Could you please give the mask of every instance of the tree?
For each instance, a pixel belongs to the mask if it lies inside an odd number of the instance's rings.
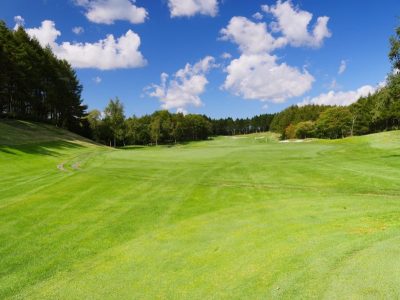
[[[295,125],[300,122],[309,121],[316,121],[319,117],[322,112],[330,108],[330,106],[318,105],[306,105],[301,107],[297,106],[291,106],[282,111],[274,116],[270,125],[270,130],[284,135],[286,129],[290,124]]]
[[[348,136],[350,132],[353,120],[353,117],[348,107],[342,107],[332,107],[323,112],[322,112],[320,116],[316,122],[316,131],[318,136],[324,138],[331,138],[336,139],[336,138]]]
[[[296,125],[295,134],[296,138],[304,139],[313,137],[315,134],[315,128],[316,130],[315,122],[311,121],[303,121],[305,122],[301,122]]]
[[[96,109],[89,112],[86,118],[88,120],[90,128],[92,133],[92,137],[94,140],[99,142],[101,137],[100,133],[100,129],[102,121],[101,112],[98,110]]]
[[[158,141],[160,137],[161,133],[161,119],[159,115],[156,115],[152,117],[150,127],[150,134],[153,141],[155,142],[156,146],[158,146]]]
[[[171,134],[174,140],[175,145],[177,142],[182,140],[184,132],[184,126],[185,118],[183,114],[182,113],[178,113],[172,116],[172,129]]]
[[[291,139],[295,138],[296,128],[296,126],[292,124],[289,124],[286,128],[284,133],[282,137],[284,139]]]
[[[90,128],[85,118],[87,106],[83,105],[81,97],[82,87],[73,69],[66,61],[56,58],[49,47],[43,48],[37,40],[30,37],[21,26],[16,30],[9,30],[4,22],[0,21],[0,114],[15,118],[48,122],[81,134],[90,135],[86,130]]]
[[[116,100],[110,99],[109,103],[105,109],[104,114],[105,112],[105,117],[104,121],[110,127],[113,137],[113,144],[115,148],[118,141],[123,141],[125,136],[124,132],[125,118],[124,113],[124,109],[122,104],[118,98],[114,99]]]
[[[389,58],[392,64],[392,68],[395,70],[400,70],[400,26],[398,27],[397,27],[395,31],[395,35],[391,36],[390,41],[390,45]]]

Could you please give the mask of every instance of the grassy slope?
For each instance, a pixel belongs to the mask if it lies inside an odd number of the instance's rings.
[[[0,144],[8,143],[0,149],[0,298],[66,299],[93,298],[185,298],[192,299],[215,298],[324,298],[400,298],[400,149],[400,131],[336,141],[316,141],[305,143],[277,143],[271,135],[254,135],[243,138],[222,137],[210,142],[193,143],[185,146],[116,150],[100,147],[58,131],[56,135],[45,129],[49,137],[37,144],[39,127],[21,139],[17,129],[0,123]],[[19,139],[13,142],[3,136],[6,131]],[[65,172],[56,168],[64,162]],[[71,167],[79,162],[79,171]]]

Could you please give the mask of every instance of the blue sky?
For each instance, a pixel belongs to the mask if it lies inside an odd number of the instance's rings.
[[[1,0],[0,5],[0,16],[12,29],[18,20],[30,33],[44,43],[53,45],[56,53],[72,63],[84,88],[83,98],[89,109],[104,108],[110,98],[118,96],[124,104],[127,115],[143,115],[164,107],[175,113],[175,110],[206,114],[212,117],[249,117],[257,114],[278,111],[292,104],[309,103],[348,105],[360,96],[376,90],[391,70],[387,57],[389,37],[399,23],[400,0],[371,1],[351,0],[324,1],[306,0],[279,1],[217,0],[96,0]],[[115,42],[105,45],[98,42],[112,33]],[[161,81],[162,72],[165,79],[164,86]],[[89,43],[86,48],[80,43]],[[42,26],[44,20],[51,21]],[[124,37],[124,41],[118,42],[120,37]]]

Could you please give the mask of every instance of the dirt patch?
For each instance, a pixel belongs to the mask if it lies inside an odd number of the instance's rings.
[[[62,163],[57,165],[57,169],[61,171],[66,171],[64,167],[64,164],[66,163]]]

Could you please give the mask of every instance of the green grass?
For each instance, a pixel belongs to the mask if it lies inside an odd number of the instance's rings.
[[[144,148],[138,147],[116,150],[96,145],[64,131],[39,124],[0,121],[0,298],[29,299],[236,299],[300,298],[355,299],[361,298],[394,299],[400,297],[400,131],[334,141],[312,141],[300,143],[279,143],[275,135],[263,134],[235,137],[220,137],[215,140],[171,147]]]

